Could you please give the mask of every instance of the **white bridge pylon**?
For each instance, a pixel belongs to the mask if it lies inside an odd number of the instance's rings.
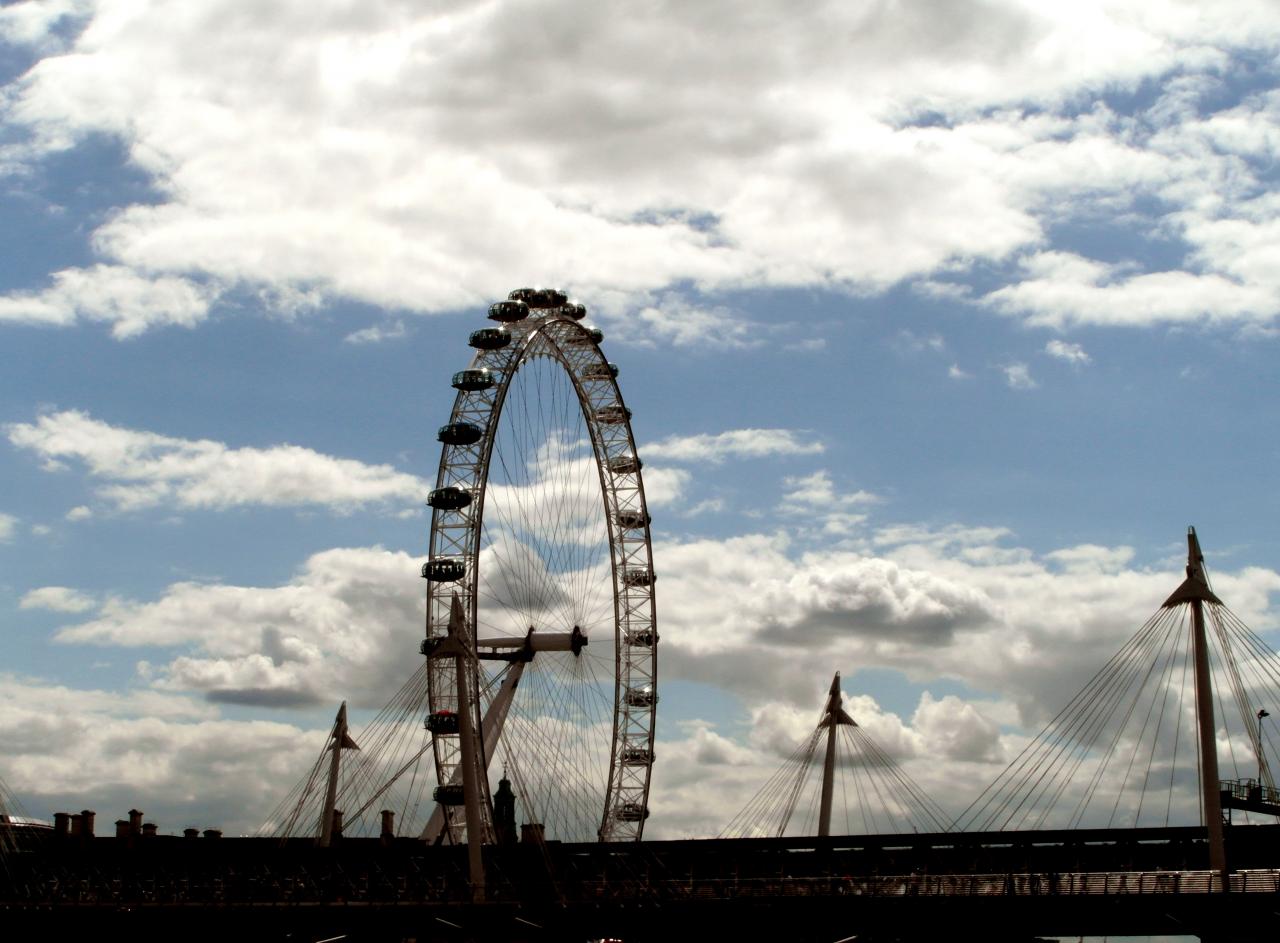
[[[719,835],[729,837],[829,836],[837,811],[841,811],[845,834],[864,834],[948,831],[948,816],[899,766],[844,708],[839,671],[832,680],[822,712],[812,732]]]

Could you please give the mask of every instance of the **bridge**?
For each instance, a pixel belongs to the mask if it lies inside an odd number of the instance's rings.
[[[1238,941],[1275,939],[1280,924],[1280,800],[1268,761],[1276,747],[1264,705],[1280,704],[1280,658],[1213,593],[1195,529],[1189,530],[1186,577],[1130,640],[953,821],[846,712],[837,674],[812,734],[717,840],[645,841],[658,695],[655,581],[641,468],[617,379],[582,308],[556,291],[521,289],[489,310],[497,325],[472,332],[473,361],[453,377],[455,408],[438,435],[442,454],[433,507],[422,662],[371,723],[353,732],[341,707],[325,750],[256,838],[162,837],[133,815],[110,837],[95,834],[93,813],[60,817],[53,831],[1,826],[0,906],[6,925],[45,933],[274,939],[678,940],[722,936],[821,941],[947,938],[1028,940],[1043,935],[1169,934]],[[855,801],[862,829],[849,827]]]

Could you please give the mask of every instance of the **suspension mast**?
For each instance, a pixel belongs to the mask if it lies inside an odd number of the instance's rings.
[[[832,807],[837,727],[841,725],[857,726],[855,722],[842,708],[842,696],[840,686],[840,675],[837,671],[829,690],[829,696],[822,721],[819,725],[827,727],[827,737],[818,828],[818,837],[827,837],[830,833],[830,823]]]
[[[1207,640],[1204,623],[1204,602],[1222,604],[1209,587],[1203,569],[1203,558],[1194,527],[1188,527],[1188,549],[1187,578],[1164,603],[1164,609],[1184,604],[1190,604],[1192,619],[1191,630],[1192,634],[1203,814],[1208,834],[1211,870],[1226,873],[1225,847],[1216,741],[1216,726],[1213,704]]]

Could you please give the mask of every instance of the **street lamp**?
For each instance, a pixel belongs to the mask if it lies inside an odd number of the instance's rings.
[[[1259,767],[1258,776],[1259,785],[1262,786],[1264,781],[1263,776],[1264,765],[1263,752],[1262,725],[1262,720],[1270,715],[1265,709],[1259,708],[1256,714],[1257,720],[1257,754]]]

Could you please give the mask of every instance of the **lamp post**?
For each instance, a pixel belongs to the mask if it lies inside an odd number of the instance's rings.
[[[1257,728],[1256,735],[1257,739],[1258,777],[1258,781],[1260,786],[1264,783],[1264,765],[1262,727],[1263,718],[1270,716],[1268,712],[1263,708],[1259,708],[1256,714],[1257,720]]]

